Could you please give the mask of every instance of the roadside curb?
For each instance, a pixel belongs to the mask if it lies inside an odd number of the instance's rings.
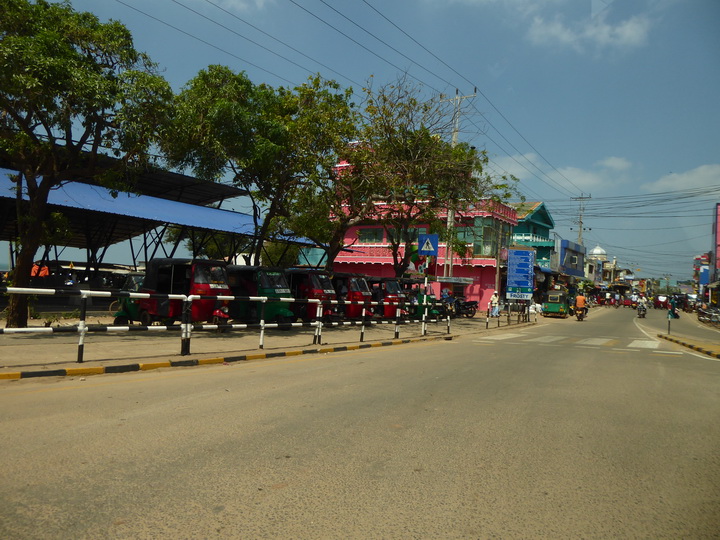
[[[657,337],[683,346],[715,358],[720,359],[720,351],[711,350],[704,347],[699,346],[664,334],[657,334]]]
[[[237,362],[304,355],[309,354],[324,354],[412,343],[444,340],[449,341],[453,339],[452,333],[447,335],[403,339],[327,347],[320,347],[261,353],[253,353],[234,356],[207,358],[200,358],[172,361],[165,361],[145,363],[134,363],[110,366],[92,366],[49,370],[12,372],[0,373],[0,380],[13,380],[46,377],[84,376],[104,374],[125,373],[158,369],[163,368],[186,367],[217,364],[227,364]]]

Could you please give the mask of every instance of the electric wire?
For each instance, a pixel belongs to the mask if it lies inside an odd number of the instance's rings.
[[[392,21],[366,0],[361,1],[365,4],[398,30],[446,67],[454,73],[473,86],[477,91],[512,129],[516,133],[522,138],[535,153],[543,159],[547,164],[576,189],[581,190],[574,183],[557,170],[557,168],[545,158],[545,156],[532,145],[494,104],[481,90],[477,90],[477,85],[471,81],[431,51],[399,26]],[[480,115],[486,118],[480,111],[476,109]],[[499,130],[493,126],[493,127],[499,134]]]
[[[284,81],[291,85],[294,83],[284,77],[266,69],[254,63],[235,54],[209,42],[184,30],[133,6],[121,0],[114,0],[117,2],[147,17],[189,37],[213,48],[256,68],[283,81]]]
[[[331,67],[304,53],[295,47],[279,39],[228,10],[210,0],[203,0],[207,3],[213,6],[227,15],[239,21],[272,40],[286,47],[296,53],[315,63],[355,85],[361,87],[362,87],[362,83],[357,82],[348,76],[337,71]]]

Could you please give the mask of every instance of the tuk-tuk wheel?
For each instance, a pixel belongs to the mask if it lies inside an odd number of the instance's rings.
[[[140,323],[144,326],[151,326],[153,321],[152,317],[147,310],[143,310],[142,312],[141,310],[139,317]]]
[[[116,326],[128,326],[130,322],[128,317],[126,316],[116,316],[113,323]]]
[[[294,317],[290,317],[281,315],[277,315],[275,319],[275,322],[280,325],[286,324],[290,324],[294,322]],[[291,329],[291,327],[287,326],[280,326],[279,329],[287,331]]]

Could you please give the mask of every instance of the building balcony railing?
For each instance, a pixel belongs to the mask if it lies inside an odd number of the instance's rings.
[[[335,261],[345,263],[359,263],[392,264],[393,260],[389,245],[385,244],[357,244],[352,247],[352,251],[338,254]],[[453,252],[453,266],[495,266],[495,257],[492,255],[478,254],[472,254],[472,244],[469,245],[471,256],[460,255]],[[440,244],[437,259],[437,263],[441,265],[444,264],[447,252],[445,244]]]
[[[518,242],[551,242],[550,238],[545,237],[534,234],[528,233],[513,233],[512,237],[513,241]]]

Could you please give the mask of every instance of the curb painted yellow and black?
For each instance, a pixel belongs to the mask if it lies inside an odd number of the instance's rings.
[[[444,340],[453,340],[453,335],[444,335],[427,337],[356,344],[352,345],[313,348],[262,353],[254,353],[242,355],[223,357],[142,363],[135,363],[111,366],[93,366],[66,368],[51,370],[27,371],[0,373],[0,380],[10,380],[46,377],[85,376],[92,375],[136,372],[163,368],[182,367],[189,367],[203,365],[219,364],[312,354],[321,354],[357,350],[418,342]]]
[[[715,358],[720,359],[720,344],[715,351],[704,347],[667,335],[663,334],[657,334],[657,337],[661,338],[666,340],[683,346]]]

